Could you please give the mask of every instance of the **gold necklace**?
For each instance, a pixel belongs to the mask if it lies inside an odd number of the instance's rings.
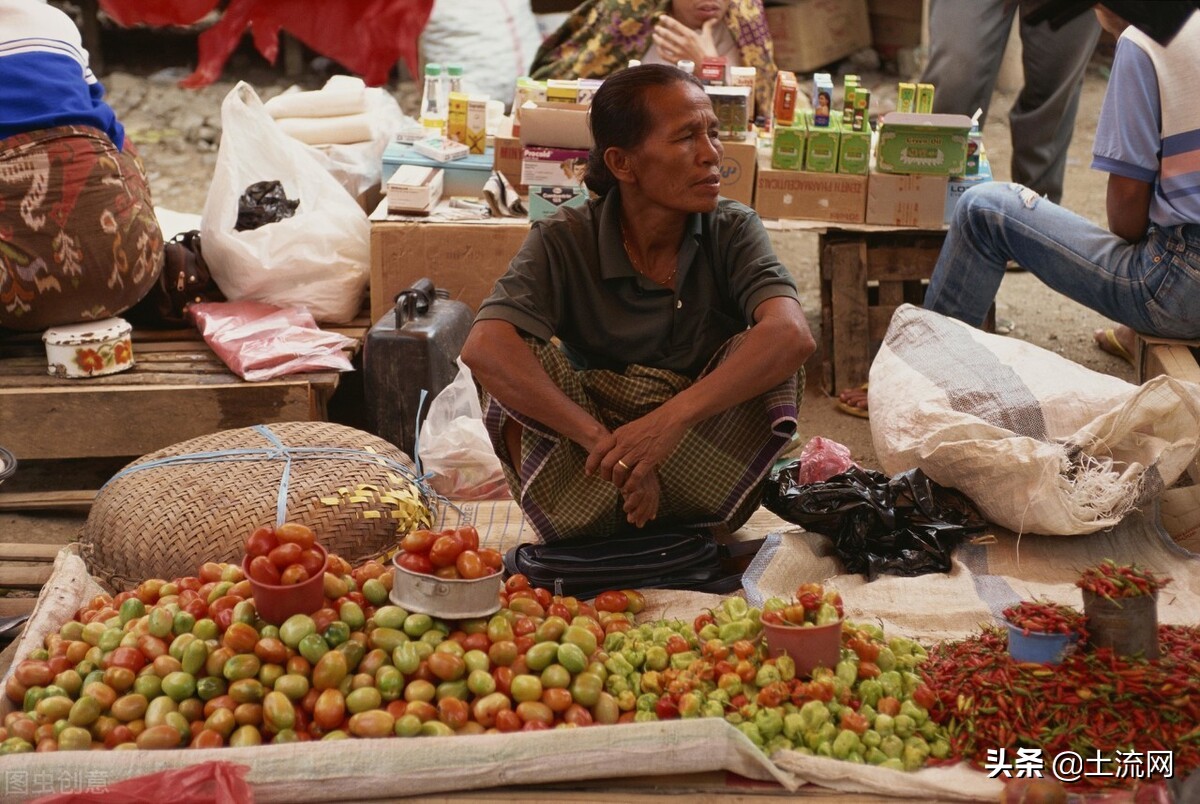
[[[627,233],[622,223],[621,229],[623,244],[629,259],[635,271],[655,283],[661,286],[667,287],[671,286],[678,270],[678,264],[676,264],[664,280],[658,280],[653,278],[639,266],[627,237]]]

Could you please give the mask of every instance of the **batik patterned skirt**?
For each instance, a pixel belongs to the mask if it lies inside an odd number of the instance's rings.
[[[120,152],[102,131],[85,126],[63,126],[0,139],[0,328],[36,331],[59,325],[102,319],[119,314],[140,300],[157,280],[163,259],[163,237],[154,211],[146,174],[131,142]]]

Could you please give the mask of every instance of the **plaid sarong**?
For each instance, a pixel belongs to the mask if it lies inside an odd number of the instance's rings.
[[[762,395],[726,410],[689,430],[658,473],[662,490],[655,528],[676,526],[708,530],[719,537],[741,527],[760,503],[766,474],[794,433],[804,373],[802,368],[798,374]],[[483,419],[513,495],[538,535],[546,542],[580,536],[602,538],[633,529],[626,521],[620,492],[612,483],[583,473],[588,453],[581,446],[543,427],[536,421],[508,409],[482,391]],[[611,431],[638,418],[688,387],[693,380],[674,372],[632,364],[622,374],[608,370],[575,370],[558,347],[530,338],[525,339],[555,384]],[[502,434],[509,416],[522,426],[522,467],[516,472]],[[740,333],[727,341],[710,361],[701,377],[734,354],[746,333]]]

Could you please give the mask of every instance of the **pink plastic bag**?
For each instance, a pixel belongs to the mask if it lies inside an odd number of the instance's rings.
[[[281,308],[260,302],[240,301],[192,304],[188,309],[206,343],[234,373],[249,381],[261,381],[285,375],[313,371],[350,371],[354,368],[343,350],[353,350],[357,344],[354,339],[319,328],[311,315],[303,308]]]
[[[852,460],[849,448],[835,441],[818,436],[811,438],[802,451],[800,457],[801,464],[797,484],[804,485],[824,481],[851,468],[856,463]]]
[[[182,768],[158,772],[128,779],[101,787],[46,796],[36,799],[32,804],[109,804],[114,801],[126,804],[157,804],[164,801],[173,804],[253,804],[254,798],[253,788],[244,778],[249,771],[249,767],[225,761],[210,761]]]

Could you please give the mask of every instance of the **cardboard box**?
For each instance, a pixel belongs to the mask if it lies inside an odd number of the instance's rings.
[[[522,145],[550,146],[563,148],[590,149],[593,143],[587,117],[589,106],[575,103],[549,103],[529,102],[520,108],[520,128],[519,137]]]
[[[415,152],[410,146],[397,143],[389,143],[383,154],[381,176],[384,184],[401,164],[408,164],[429,167],[436,167],[444,169],[444,196],[481,196],[483,188],[493,168],[494,156],[490,149],[483,154],[470,154],[465,158],[444,163],[440,163]]]
[[[521,182],[522,148],[519,139],[512,137],[503,137],[497,136],[494,141],[494,169],[504,175],[520,194],[525,195],[528,191],[528,185]]]
[[[723,143],[724,155],[721,165],[721,178],[720,195],[738,201],[749,206],[753,205],[757,157],[757,135],[752,132],[747,140],[739,142],[729,141]]]
[[[905,174],[961,175],[965,172],[968,138],[972,123],[970,118],[964,115],[944,114],[913,114],[893,112],[881,117],[876,152],[876,165],[879,172]]]
[[[872,133],[868,123],[864,131],[854,131],[843,125],[841,132],[839,146],[837,172],[848,174],[866,174],[869,169],[871,151]]]
[[[862,176],[774,170],[769,166],[769,156],[762,156],[759,160],[755,194],[755,208],[762,217],[818,220],[839,223],[864,223],[868,176]]]
[[[979,171],[976,175],[949,178],[947,185],[943,223],[948,226],[952,218],[958,201],[966,190],[981,183],[992,181],[993,177],[989,162],[985,156],[980,159]]]
[[[443,170],[439,168],[425,167],[413,165],[402,165],[392,174],[387,183],[387,205],[389,210],[412,212],[430,212],[440,199],[443,191]]]
[[[899,49],[915,47],[921,44],[923,12],[923,0],[868,0],[868,7],[872,42],[872,46],[885,58],[893,56]]]
[[[491,292],[496,280],[505,273],[512,258],[517,254],[529,231],[529,221],[522,219],[507,219],[502,222],[457,223],[426,221],[398,221],[380,220],[380,209],[372,214],[370,259],[371,263],[370,292],[371,321],[377,321],[393,307],[395,296],[425,275],[431,278],[437,287],[448,289],[451,298],[461,300],[475,309]]]
[[[772,169],[797,171],[802,169],[806,142],[806,129],[801,126],[777,126],[772,130],[771,157],[770,165]]]
[[[580,184],[583,179],[589,151],[578,149],[526,145],[522,149],[521,182],[527,185],[560,186],[566,184]]]
[[[535,186],[529,188],[528,218],[532,222],[550,217],[563,207],[580,207],[587,203],[589,195],[585,187],[579,185]]]
[[[840,113],[835,112],[831,117],[829,126],[814,126],[812,113],[806,113],[807,135],[806,140],[804,169],[809,172],[822,173],[837,173],[841,126]]]
[[[811,72],[871,45],[871,35],[867,0],[794,0],[786,5],[766,6],[766,19],[773,40],[776,64],[780,69],[798,72]]]
[[[714,86],[706,86],[705,90],[709,97],[718,120],[720,138],[724,140],[737,141],[744,140],[750,133],[752,122],[750,111],[753,102],[750,89],[746,87]]]
[[[948,176],[910,174],[893,174],[872,172],[869,177],[866,208],[866,222],[870,224],[940,229],[943,225],[947,194]]]

